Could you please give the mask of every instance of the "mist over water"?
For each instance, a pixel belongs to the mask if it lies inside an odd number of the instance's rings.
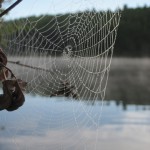
[[[90,150],[94,147],[97,149],[107,150],[118,149],[124,150],[129,149],[135,150],[148,149],[150,146],[149,142],[150,136],[150,113],[149,89],[150,80],[149,82],[150,68],[149,69],[150,59],[144,59],[114,58],[112,62],[107,87],[105,100],[99,99],[95,100],[83,98],[78,100],[68,97],[50,97],[51,91],[44,93],[49,90],[40,88],[42,83],[42,77],[45,77],[46,72],[36,71],[33,69],[22,67],[22,72],[19,66],[15,69],[16,66],[9,64],[14,72],[21,78],[30,81],[25,96],[26,100],[23,106],[17,110],[12,112],[8,112],[4,110],[0,112],[0,146],[2,150],[14,150],[18,148],[22,150],[29,149],[35,149],[39,150],[43,149],[48,150],[50,149],[81,150],[85,149]],[[36,60],[32,62],[32,66],[36,65]],[[39,72],[43,76],[38,76]],[[22,61],[18,57],[17,60]]]
[[[80,76],[84,84],[85,81],[87,86],[91,89],[95,86],[94,91],[101,83],[102,85],[101,91],[105,88],[107,74],[104,74],[103,82],[99,82],[101,81],[103,73],[98,76],[91,74],[93,81],[88,74],[82,74],[82,69],[75,67],[75,69],[79,69],[79,71],[75,72],[76,70],[71,69],[76,65],[80,65],[92,72],[98,72],[97,67],[101,65],[101,69],[99,71],[105,70],[106,73],[105,67],[108,66],[110,61],[108,57],[107,61],[107,65],[103,64],[104,60],[101,62],[101,58],[97,59],[93,59],[93,62],[87,63],[88,58],[81,59],[73,58],[68,63],[68,60],[64,60],[59,57],[57,58],[44,58],[46,59],[40,58],[31,58],[33,59],[27,58],[24,59],[20,58],[13,57],[9,60],[19,61],[22,63],[31,65],[32,66],[40,66],[41,68],[49,70],[49,72],[38,70],[33,69],[12,64],[8,64],[19,78],[23,79],[29,83],[27,89],[27,93],[29,92],[34,93],[40,95],[50,96],[54,90],[58,90],[62,80],[61,79],[67,80],[71,84],[75,86],[76,84],[76,89],[80,96],[84,100],[93,100],[94,94],[85,88],[80,82],[79,78]],[[150,60],[147,58],[113,58],[110,69],[105,95],[105,100],[115,100],[117,104],[121,103],[124,107],[129,104],[145,105],[149,105],[150,103],[149,99],[150,95],[150,82],[149,78],[150,74]],[[97,95],[97,100],[101,100],[101,94]],[[84,95],[84,90],[89,92]],[[89,99],[88,93],[90,92],[91,96]],[[38,60],[39,61],[41,65],[38,64]],[[48,62],[47,64],[44,62]],[[78,72],[78,76],[76,75]],[[85,79],[89,78],[89,80]]]

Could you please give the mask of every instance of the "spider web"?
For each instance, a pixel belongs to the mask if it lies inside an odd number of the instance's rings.
[[[95,103],[95,100],[104,100],[108,78],[116,37],[120,19],[120,11],[98,11],[94,9],[87,10],[63,14],[49,15],[42,15],[38,17],[28,17],[18,20],[7,20],[3,22],[1,37],[1,45],[9,60],[8,65],[17,77],[28,82],[27,93],[30,93],[48,97],[55,97],[59,96],[66,97],[74,103],[75,99],[79,101],[78,106],[72,110],[74,119],[79,131],[80,130],[77,112],[83,112],[90,121],[94,124],[95,128],[98,127],[98,122],[103,104],[101,102],[100,112],[92,117],[93,108],[88,108],[83,105],[82,100],[91,103]],[[61,121],[62,129],[68,126],[63,120],[67,115],[64,114],[57,116]],[[87,125],[86,119],[80,124]],[[51,108],[51,116],[56,111]],[[47,119],[47,124],[54,119]],[[63,110],[65,110],[66,106],[62,106]],[[33,111],[38,112],[35,108]],[[66,6],[70,6],[71,2]],[[97,135],[95,135],[95,143],[96,139]],[[89,2],[85,1],[83,2],[87,3]],[[61,149],[65,149],[62,146]]]
[[[10,63],[14,62],[15,64],[11,65],[16,75],[24,79],[29,82],[28,91],[43,95],[49,96],[54,94],[59,95],[59,90],[64,87],[65,83],[69,84],[70,90],[66,91],[70,93],[71,87],[75,90],[74,92],[82,99],[103,99],[105,94],[108,76],[115,42],[117,32],[117,28],[119,24],[120,15],[119,11],[115,12],[107,11],[98,12],[94,11],[88,11],[77,13],[73,13],[62,15],[57,15],[49,17],[46,14],[37,18],[27,18],[20,21],[15,20],[10,23],[6,22],[4,25],[4,34],[2,38],[5,44],[4,49],[8,57]],[[44,22],[44,27],[42,23],[42,22]]]

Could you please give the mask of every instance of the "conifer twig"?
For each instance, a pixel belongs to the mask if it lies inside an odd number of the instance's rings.
[[[6,14],[12,9],[19,4],[22,0],[18,0],[14,3],[0,14],[0,18],[1,17]]]

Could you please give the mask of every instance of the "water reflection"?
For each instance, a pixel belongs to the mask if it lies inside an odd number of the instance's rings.
[[[114,58],[112,63],[108,82],[107,87],[105,99],[106,100],[107,100],[108,105],[110,100],[115,100],[116,104],[117,105],[121,105],[124,110],[128,109],[128,105],[137,105],[136,109],[140,108],[137,106],[143,105],[141,109],[146,110],[150,108],[146,106],[150,104],[150,82],[149,78],[150,74],[150,66],[149,68],[150,60],[148,59],[140,59],[118,58]],[[36,71],[32,69],[28,68],[24,68],[18,67],[15,69],[14,65],[9,67],[12,67],[16,75],[19,73],[19,78],[21,78],[26,81],[30,81],[28,85],[27,92],[34,95],[47,96],[49,97],[49,100],[51,100],[50,96],[53,96],[57,94],[62,93],[62,89],[64,90],[64,86],[62,86],[62,81],[56,80],[59,77],[55,78],[52,79],[48,76],[54,74],[54,78],[56,73],[52,72],[50,74],[46,72]],[[72,100],[81,101],[79,100],[86,101],[90,104],[93,105],[95,104],[95,100],[93,100],[95,93],[94,95],[88,90],[83,88],[81,83],[77,88],[75,85],[72,81],[76,82],[73,80],[69,82],[70,86],[69,90],[66,88],[68,92],[64,92],[69,93],[69,96],[67,100],[70,100],[70,95],[76,95],[75,99],[71,99]],[[100,92],[99,96],[97,93],[96,97],[97,100],[101,100],[102,96]],[[60,64],[59,59],[55,62],[63,69],[63,64]],[[36,59],[32,62],[36,63],[38,59]],[[98,81],[96,86],[100,86]],[[52,80],[55,80],[54,84],[53,84]],[[21,75],[20,72],[24,72]],[[92,82],[88,84],[92,85]],[[95,80],[93,80],[94,84]],[[71,94],[74,93],[76,94]]]
[[[0,131],[1,131],[5,130],[5,126],[0,126]]]
[[[69,100],[66,98],[58,98],[54,97],[50,99],[46,97],[26,95],[26,101],[23,107],[14,112],[0,111],[0,128],[5,130],[0,130],[0,144],[1,150],[14,150],[19,149],[23,150],[32,149],[40,150],[42,149],[46,150],[53,149],[75,150],[76,149],[81,150],[85,149],[89,150],[94,149],[98,150],[99,149],[105,150],[119,149],[123,150],[130,149],[135,150],[148,149],[150,146],[150,110],[144,110],[143,112],[142,106],[139,106],[138,112],[135,105],[129,105],[127,111],[123,111],[122,106],[118,104],[118,107],[114,101],[105,101],[104,100],[103,107],[101,101],[96,101],[94,105],[90,105],[84,101],[77,101]]]
[[[150,60],[147,58],[143,59],[139,59],[115,58],[113,61],[110,73],[107,89],[106,95],[106,99],[114,99],[116,100],[116,104],[118,105],[121,103],[124,109],[127,109],[127,106],[130,105],[137,105],[137,109],[138,109],[138,105],[143,105],[143,109],[150,109],[145,105],[150,105],[150,82],[149,78],[150,74],[150,69],[149,64],[150,66]]]
[[[84,149],[89,150],[93,149],[98,150],[100,149],[105,150],[125,150],[130,149],[134,150],[149,149],[150,145],[150,103],[149,99],[150,87],[149,89],[150,82],[149,78],[150,74],[150,67],[149,69],[150,60],[146,59],[141,60],[137,59],[136,60],[126,59],[114,59],[111,69],[106,95],[106,100],[105,101],[88,99],[78,99],[76,100],[69,97],[50,97],[51,91],[47,87],[46,94],[50,96],[45,97],[43,92],[46,92],[41,87],[42,80],[39,76],[35,78],[36,72],[28,71],[27,77],[34,78],[28,88],[30,94],[25,95],[26,100],[23,106],[16,111],[8,112],[5,110],[0,112],[0,150],[14,150],[19,149],[23,150],[34,149],[39,150],[43,149],[45,150],[54,149],[75,150],[75,149],[82,150]],[[22,79],[27,79],[24,73]]]
[[[116,100],[116,104],[122,104],[124,109],[126,109],[128,104],[145,105],[150,105],[150,82],[149,78],[150,74],[150,60],[147,58],[140,59],[124,58],[113,58],[111,69],[109,74],[109,78],[107,86],[105,99],[109,101],[110,100]],[[32,69],[28,68],[19,68],[19,65],[15,70],[15,66],[9,64],[11,68],[12,68],[16,75],[18,74],[20,78],[30,82],[27,91],[31,93],[46,96],[54,95],[52,94],[58,92],[62,86],[62,81],[59,80],[59,75],[58,77],[53,68],[52,64],[55,63],[63,70],[64,69],[64,65],[62,62],[61,64],[59,59],[54,59],[56,60],[51,59],[51,63],[44,67],[48,67],[51,66],[52,72],[50,73],[40,71],[36,71]],[[92,93],[88,88],[88,90],[78,81],[78,77],[76,77],[72,76],[68,78],[69,80],[70,85],[75,87],[76,92],[79,96],[79,99],[85,100],[86,101],[92,99],[90,100],[96,99],[101,100],[103,96],[103,93],[98,94]],[[90,87],[91,89],[95,82],[96,82],[95,89],[95,92],[98,86],[99,88],[101,77],[95,77],[96,81],[93,78],[93,83],[86,81],[89,88]],[[35,57],[32,61],[33,65],[36,65],[39,59]],[[103,85],[101,90],[105,89]],[[24,72],[21,75],[20,72]],[[105,82],[105,79],[103,79],[104,81],[104,86]],[[94,102],[95,101],[90,102],[93,104]],[[19,58],[16,59],[19,60]],[[99,61],[101,60],[96,60]],[[86,75],[85,78],[86,80]]]

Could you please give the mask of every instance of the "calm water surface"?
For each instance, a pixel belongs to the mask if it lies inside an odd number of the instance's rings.
[[[0,112],[0,150],[29,150],[33,149],[40,150],[105,150],[125,150],[129,149],[134,150],[145,150],[149,149],[150,145],[150,105],[128,105],[125,111],[120,101],[120,105],[114,101],[103,101],[105,102],[98,101],[93,104],[92,102],[88,101],[79,101],[61,97],[55,97],[51,98],[47,97],[36,96],[29,94],[26,97],[26,101],[24,105],[16,111],[10,112],[4,111],[6,110]]]
[[[36,95],[45,92],[47,96],[52,94],[46,92],[50,90],[46,87],[41,85],[42,82],[38,79],[38,72],[34,72],[34,70],[28,70],[24,69],[23,71],[13,69],[15,74],[23,73],[22,79],[30,81],[32,90],[35,94],[27,94],[25,104],[17,110],[12,112],[0,111],[0,150],[78,150],[148,150],[150,147],[150,90],[150,82],[149,78],[150,74],[150,59],[122,59],[115,58],[112,63],[106,95],[107,102],[98,101],[94,102],[89,100],[84,99],[83,101],[75,100],[62,97],[46,97],[38,96]],[[42,77],[46,77],[47,74],[42,74]],[[9,67],[13,68],[13,66]],[[45,78],[43,78],[45,82]]]

